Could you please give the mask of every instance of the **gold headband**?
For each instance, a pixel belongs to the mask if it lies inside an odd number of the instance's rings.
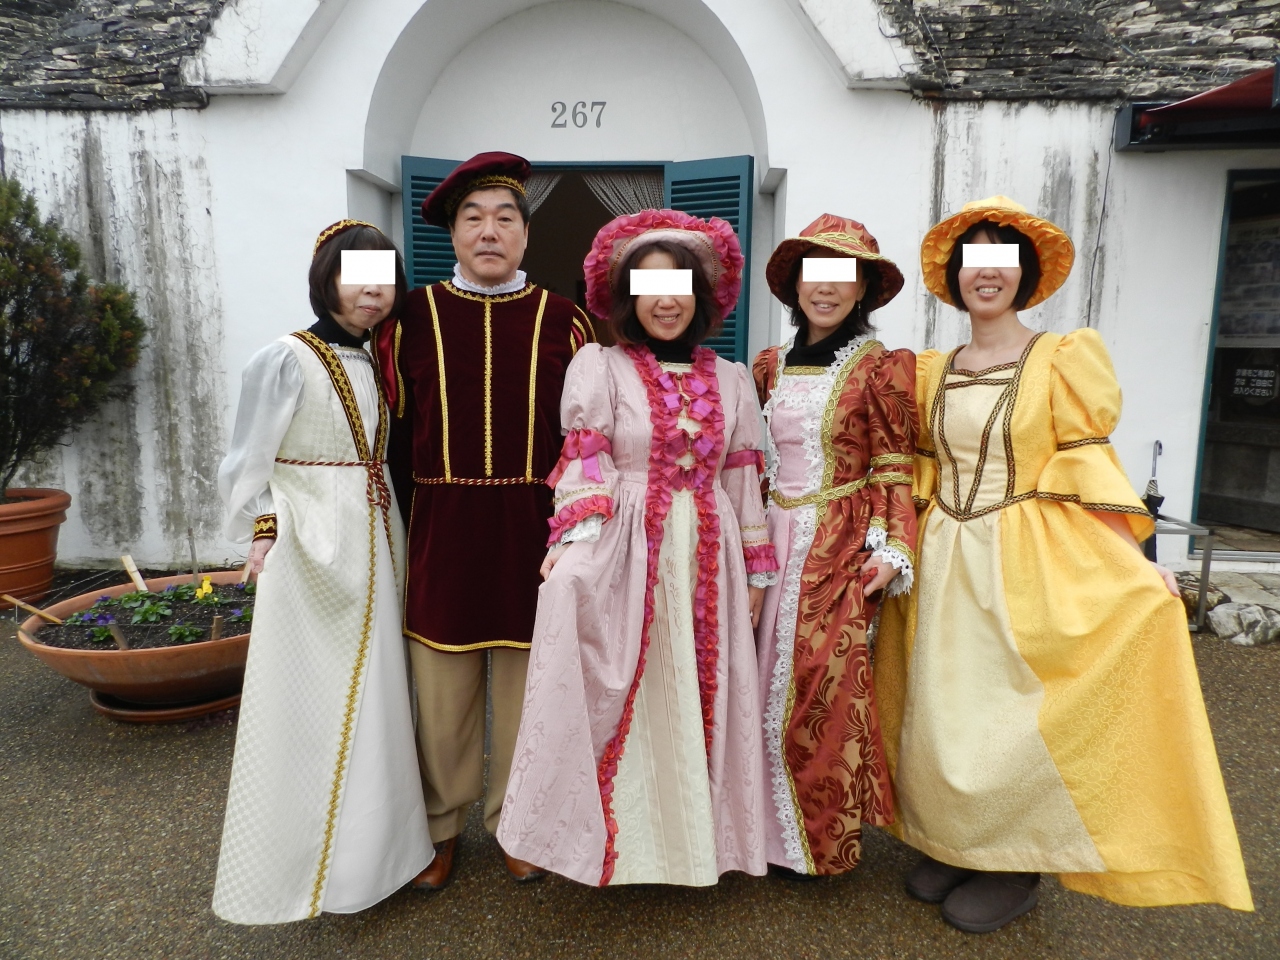
[[[457,188],[448,199],[445,205],[447,217],[451,220],[462,200],[471,192],[493,186],[500,186],[510,188],[523,198],[527,196],[524,185],[518,180],[504,175],[493,174],[482,176],[474,180],[469,181]]]
[[[315,242],[313,249],[313,258],[323,244],[337,235],[355,227],[366,227],[378,229],[375,225],[362,221],[350,219],[343,219],[324,229],[320,234]]]

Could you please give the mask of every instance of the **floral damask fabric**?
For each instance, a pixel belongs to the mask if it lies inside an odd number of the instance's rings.
[[[769,425],[770,532],[784,569],[780,584],[767,594],[759,632],[765,719],[765,749],[774,817],[768,850],[771,861],[801,872],[826,876],[851,870],[860,860],[862,823],[885,825],[893,820],[893,802],[872,683],[867,634],[878,607],[865,599],[857,575],[874,552],[905,571],[896,581],[910,581],[917,522],[911,499],[911,460],[915,439],[915,358],[909,351],[886,351],[875,341],[861,339],[840,350],[830,368],[779,369],[786,348],[765,350],[756,360],[755,373]]]

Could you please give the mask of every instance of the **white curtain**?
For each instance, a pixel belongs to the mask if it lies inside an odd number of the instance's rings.
[[[589,188],[603,206],[616,216],[636,213],[646,209],[661,209],[664,205],[664,175],[657,171],[602,171],[598,172],[585,172],[581,175]]]
[[[531,215],[544,202],[562,178],[562,173],[533,173],[525,184],[525,192]]]

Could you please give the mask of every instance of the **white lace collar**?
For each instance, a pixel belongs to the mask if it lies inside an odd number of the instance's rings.
[[[462,275],[459,264],[455,263],[453,271],[452,284],[459,289],[475,294],[487,296],[503,295],[516,292],[523,289],[527,281],[526,271],[518,270],[513,280],[504,283],[487,287],[469,281]]]

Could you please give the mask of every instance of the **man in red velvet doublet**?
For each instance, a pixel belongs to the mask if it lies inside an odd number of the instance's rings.
[[[486,829],[496,831],[518,729],[553,496],[545,481],[558,459],[562,442],[559,409],[566,368],[579,347],[596,339],[588,316],[569,301],[529,283],[518,268],[527,243],[529,210],[522,187],[530,172],[527,161],[509,154],[489,153],[468,160],[435,189],[422,206],[425,222],[448,227],[458,259],[453,279],[409,292],[402,318],[379,327],[375,351],[393,416],[389,460],[396,493],[408,530],[404,632],[409,639],[419,710],[417,738],[429,827],[439,855],[414,885],[434,890],[448,883],[456,840],[471,805],[484,796]],[[486,788],[484,772],[487,685],[492,708],[490,761]],[[533,866],[508,857],[508,869],[520,880],[542,875]]]
[[[394,349],[395,369],[404,390],[393,411],[408,428],[390,451],[398,490],[412,488],[405,515],[409,531],[405,631],[408,636],[436,650],[459,652],[495,647],[529,649],[553,495],[544,481],[557,462],[561,444],[559,406],[565,371],[577,348],[594,337],[584,315],[570,302],[528,282],[513,294],[490,296],[472,293],[445,282],[411,292]]]

